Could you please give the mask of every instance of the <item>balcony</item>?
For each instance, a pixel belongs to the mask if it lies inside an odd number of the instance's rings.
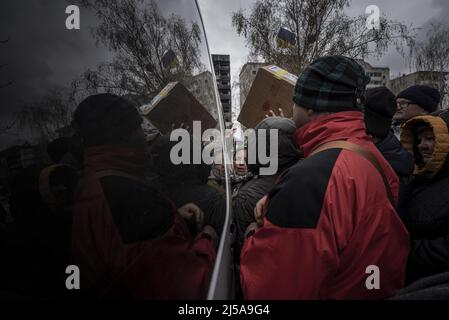
[[[230,100],[231,96],[230,94],[226,94],[220,93],[220,100]]]
[[[214,61],[225,61],[229,62],[230,60],[230,56],[226,55],[212,55],[213,62]]]
[[[230,122],[232,118],[231,112],[224,112],[223,117],[225,121],[230,123]]]
[[[225,85],[224,84],[218,83],[218,89],[221,90],[231,90],[231,86],[229,84]]]
[[[231,108],[231,105],[228,103],[222,103],[222,106],[223,112],[230,112]]]

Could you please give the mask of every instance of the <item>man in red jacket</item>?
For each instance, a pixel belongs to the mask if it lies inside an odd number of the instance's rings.
[[[193,204],[188,204],[179,209],[175,208],[171,202],[155,188],[147,184],[144,179],[146,163],[144,134],[140,126],[142,120],[135,106],[123,98],[110,94],[98,94],[86,98],[77,108],[74,114],[74,124],[83,139],[84,147],[84,170],[77,189],[73,214],[72,243],[71,249],[74,262],[80,269],[81,287],[89,296],[105,298],[118,297],[156,299],[197,299],[206,298],[215,258],[217,235],[213,228],[209,226],[201,227],[202,211]],[[184,218],[196,216],[198,235],[192,235]]]
[[[398,192],[398,179],[393,170],[374,145],[366,133],[362,109],[365,87],[369,80],[361,66],[351,59],[340,56],[328,56],[314,60],[298,78],[294,94],[293,119],[297,126],[297,143],[303,150],[305,159],[284,172],[268,195],[264,208],[263,225],[247,237],[241,255],[241,281],[245,299],[376,299],[390,296],[403,286],[405,266],[409,250],[409,236],[395,210]]]

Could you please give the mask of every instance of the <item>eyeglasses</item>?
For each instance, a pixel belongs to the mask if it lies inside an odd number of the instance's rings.
[[[407,108],[410,104],[414,104],[413,102],[405,101],[398,101],[397,104],[398,107],[402,109],[403,108]]]

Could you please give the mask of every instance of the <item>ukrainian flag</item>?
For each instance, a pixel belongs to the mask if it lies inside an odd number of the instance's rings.
[[[179,64],[179,61],[176,55],[173,51],[174,50],[169,49],[163,56],[162,59],[162,63],[165,69],[171,69],[175,67]]]
[[[296,42],[296,38],[294,33],[285,28],[281,27],[277,35],[277,40],[276,38],[278,48],[291,48],[295,46]]]

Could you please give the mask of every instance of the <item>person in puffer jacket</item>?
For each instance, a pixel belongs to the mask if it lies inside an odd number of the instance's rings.
[[[397,107],[395,96],[387,87],[377,87],[366,90],[366,99],[364,107],[364,114],[366,126],[366,132],[373,137],[373,142],[391,166],[399,178],[400,185],[399,188],[399,196],[397,208],[398,213],[404,220],[405,212],[405,206],[407,202],[408,189],[409,185],[409,179],[413,172],[414,166],[412,155],[406,151],[394,134],[391,128],[392,118],[396,111]]]
[[[406,224],[411,237],[411,249],[407,267],[407,284],[418,279],[444,272],[449,271],[449,162],[448,158],[449,152],[449,134],[448,130],[449,118],[449,112],[445,111],[438,116],[426,115],[413,118],[404,125],[401,135],[401,141],[405,148],[414,155],[415,168],[411,185],[411,193],[407,207],[407,215]]]
[[[369,80],[363,69],[355,60],[341,56],[326,56],[313,61],[298,78],[294,93],[293,119],[297,127],[296,138],[298,145],[302,148],[305,158],[285,171],[267,197],[265,208],[257,219],[262,226],[246,239],[241,254],[241,281],[244,298],[249,299],[379,299],[393,296],[403,285],[406,262],[409,250],[409,236],[395,209],[398,196],[398,179],[394,171],[365,132],[364,116],[361,109],[366,85]],[[376,271],[371,270],[377,270],[378,285],[373,285],[371,276],[376,277]]]

